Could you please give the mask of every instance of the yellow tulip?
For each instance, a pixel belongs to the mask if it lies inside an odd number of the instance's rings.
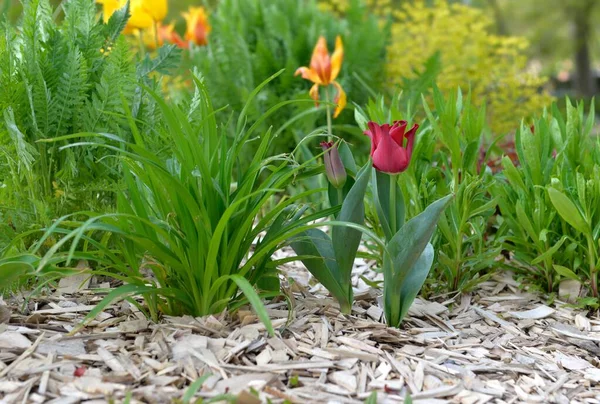
[[[130,12],[131,16],[127,23],[125,31],[130,32],[135,29],[143,29],[151,27],[165,18],[168,10],[167,0],[130,0]],[[125,6],[127,0],[97,0],[97,2],[103,6],[103,16],[105,23],[110,18],[115,11]]]
[[[299,67],[294,75],[302,74],[302,78],[312,81],[314,84],[309,92],[310,96],[317,102],[319,98],[319,85],[326,86],[333,85],[337,91],[334,101],[337,105],[333,115],[335,119],[345,107],[347,102],[346,95],[340,84],[335,81],[341,69],[344,53],[342,41],[339,35],[336,39],[336,45],[333,53],[330,57],[325,37],[321,36],[318,41],[314,49],[311,60],[310,67]]]

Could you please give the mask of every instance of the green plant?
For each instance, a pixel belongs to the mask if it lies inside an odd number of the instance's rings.
[[[354,262],[362,236],[361,229],[344,226],[334,226],[331,232],[331,237],[319,229],[310,229],[296,237],[290,244],[299,258],[315,278],[339,301],[341,313],[350,314],[353,301],[353,293],[351,279]],[[356,175],[356,179],[351,187],[334,192],[330,187],[330,202],[332,206],[341,205],[341,210],[335,219],[340,222],[353,223],[360,226],[364,224],[364,198],[370,175],[371,169],[370,164],[366,164]]]
[[[212,30],[208,46],[191,50],[189,64],[198,68],[205,78],[215,105],[221,106],[228,105],[238,114],[257,82],[282,68],[286,69],[273,86],[256,98],[246,112],[250,123],[257,120],[272,105],[299,97],[308,99],[308,85],[299,77],[293,77],[296,69],[309,63],[314,46],[321,34],[331,41],[340,34],[344,43],[344,60],[340,83],[347,93],[349,100],[360,103],[365,102],[366,98],[360,80],[366,81],[377,91],[382,89],[387,28],[379,26],[377,19],[370,14],[359,1],[353,1],[353,6],[344,18],[338,18],[331,14],[320,10],[314,0],[223,0],[211,14]],[[279,132],[274,145],[276,152],[288,152],[314,128],[317,117],[323,111],[313,108],[311,103],[303,104],[294,103],[287,106],[270,122]],[[342,127],[351,120],[351,115],[342,113],[335,123]],[[283,126],[293,115],[299,118],[290,125]]]
[[[434,289],[446,291],[468,290],[489,277],[502,248],[491,231],[489,224],[496,210],[496,201],[489,195],[489,188],[494,181],[492,174],[481,167],[480,151],[486,141],[485,109],[474,106],[469,97],[463,98],[461,90],[445,96],[434,87],[432,108],[424,98],[423,107],[427,117],[416,137],[412,160],[406,171],[402,175],[399,183],[403,198],[408,201],[404,215],[410,219],[424,211],[426,207],[438,199],[452,193],[456,196],[445,210],[438,223],[438,229],[432,241],[438,256],[430,282]],[[402,119],[412,120],[416,113],[413,95],[394,97],[390,107],[386,106],[382,98],[370,101],[364,113],[361,109],[357,114],[360,122],[365,122],[368,115],[373,121],[390,122]],[[370,223],[376,223],[375,208],[371,208],[368,215]],[[377,245],[370,245],[374,256],[383,256],[382,252],[377,252]],[[492,144],[486,150],[491,150]]]
[[[119,153],[127,192],[119,195],[116,213],[93,215],[84,222],[70,222],[64,217],[51,227],[40,243],[56,231],[64,234],[39,263],[38,270],[42,270],[51,259],[63,258],[67,267],[72,259],[85,259],[97,263],[93,273],[106,275],[122,281],[123,285],[114,290],[90,313],[92,317],[115,299],[136,295],[144,296],[149,315],[155,320],[161,312],[174,315],[186,313],[197,316],[220,312],[248,301],[254,306],[259,317],[270,327],[269,320],[254,289],[258,286],[263,296],[279,295],[278,262],[270,260],[274,251],[296,235],[320,225],[310,223],[337,209],[305,215],[306,209],[299,206],[298,201],[323,190],[318,188],[289,197],[283,193],[287,186],[313,173],[308,164],[297,165],[287,156],[266,157],[273,136],[270,130],[260,135],[260,147],[245,171],[237,168],[245,144],[262,122],[258,122],[246,129],[244,109],[236,125],[236,136],[231,142],[222,134],[227,128],[219,128],[204,83],[195,78],[196,92],[186,111],[166,102],[152,90],[146,89],[155,99],[162,124],[155,129],[165,142],[172,145],[172,157],[167,159],[147,149],[144,135],[131,115],[127,114],[134,140],[130,143],[114,135],[100,135],[100,139],[110,139],[121,146],[94,141],[81,141],[64,147],[102,146]],[[93,134],[76,134],[52,140],[59,143],[71,137],[98,138]],[[258,95],[267,82],[276,78],[277,74],[256,88],[251,98]],[[286,104],[282,103],[273,107],[263,120]],[[70,243],[69,252],[60,253],[61,249]]]
[[[598,139],[591,136],[594,125],[594,106],[586,119],[582,102],[575,107],[566,99],[566,119],[555,104],[550,112],[545,111],[532,128],[522,125],[516,134],[515,142],[518,160],[518,164],[514,164],[508,157],[504,157],[502,162],[504,169],[499,181],[491,188],[498,201],[502,218],[502,226],[506,228],[506,236],[502,238],[507,248],[515,252],[512,264],[526,284],[537,287],[549,293],[555,291],[562,280],[571,279],[587,284],[596,303],[598,296],[597,278],[600,219],[598,210],[600,157],[598,150]]]
[[[0,161],[0,198],[2,202],[4,220],[11,222],[16,233],[26,230],[33,224],[44,225],[59,215],[79,209],[105,209],[113,204],[118,186],[118,170],[112,159],[105,158],[113,152],[95,144],[85,148],[58,150],[77,138],[49,144],[40,141],[78,132],[103,132],[116,134],[127,140],[131,136],[124,114],[122,98],[132,105],[134,117],[147,129],[155,125],[155,102],[142,90],[141,83],[155,87],[149,75],[157,71],[165,73],[178,59],[175,47],[164,47],[155,59],[146,58],[136,66],[128,45],[120,34],[128,18],[127,7],[115,13],[106,24],[98,20],[96,6],[93,0],[75,0],[62,3],[65,18],[58,22],[53,19],[53,11],[48,0],[25,0],[21,24],[14,26],[5,21],[0,28]],[[148,143],[154,135],[148,129]]]

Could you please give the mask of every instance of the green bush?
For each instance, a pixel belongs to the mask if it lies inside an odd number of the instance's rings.
[[[368,99],[361,80],[377,91],[382,89],[387,32],[359,1],[354,1],[345,18],[341,19],[321,10],[314,0],[222,0],[210,17],[212,29],[208,47],[191,49],[189,62],[201,72],[205,79],[214,103],[218,106],[231,106],[224,114],[234,113],[238,114],[256,85],[275,72],[285,67],[285,72],[259,97],[253,102],[248,111],[249,123],[258,120],[272,105],[300,97],[308,100],[309,83],[294,75],[297,68],[309,64],[314,46],[322,34],[328,39],[330,50],[336,36],[341,34],[344,44],[344,60],[339,80],[348,95],[349,102],[364,103]],[[320,111],[314,109],[311,103],[289,105],[268,124],[278,129],[291,117],[302,111],[307,111],[302,119],[282,131],[275,142],[275,152],[287,152],[293,149],[298,141],[314,128],[316,115],[312,114],[313,120],[307,116],[319,111],[319,119],[325,120]],[[352,115],[347,112],[335,121],[337,125],[351,121]]]
[[[598,304],[597,270],[600,264],[598,250],[600,234],[600,156],[598,139],[592,136],[595,115],[593,105],[589,115],[585,118],[583,102],[574,107],[568,99],[566,105],[566,114],[561,113],[556,105],[535,122],[533,129],[523,125],[517,133],[515,141],[518,160],[517,166],[506,156],[502,162],[504,169],[499,181],[491,189],[499,204],[503,225],[507,232],[504,240],[507,249],[515,253],[510,263],[527,285],[536,286],[547,293],[556,292],[561,281],[565,279],[576,280],[588,286],[592,299],[587,303]]]
[[[240,169],[238,164],[248,138],[255,134],[259,125],[245,126],[246,117],[243,111],[234,128],[236,136],[231,142],[223,134],[228,128],[218,124],[204,84],[195,78],[197,88],[194,96],[183,109],[166,102],[153,91],[148,90],[157,103],[161,124],[155,129],[165,142],[172,145],[169,159],[147,149],[146,132],[129,114],[133,142],[128,142],[114,135],[86,136],[92,140],[65,146],[70,148],[103,147],[119,153],[124,179],[128,192],[120,194],[116,213],[93,215],[82,223],[64,217],[50,229],[45,238],[54,233],[65,234],[38,264],[34,272],[47,271],[46,266],[60,260],[84,259],[95,262],[94,274],[108,275],[125,283],[110,293],[92,316],[113,300],[133,295],[143,295],[149,316],[156,320],[159,314],[200,316],[215,313],[248,301],[257,309],[261,319],[268,324],[268,319],[254,290],[255,285],[267,296],[279,295],[278,263],[270,258],[274,252],[294,236],[319,225],[308,223],[327,215],[330,211],[308,215],[298,202],[315,193],[325,191],[318,188],[289,197],[283,193],[287,186],[312,173],[307,164],[297,165],[284,156],[268,157],[267,151],[273,138],[272,132],[260,133],[260,146],[246,169]],[[95,140],[106,138],[118,142],[120,146],[112,146]],[[275,112],[285,104],[278,104],[271,109]],[[60,252],[68,244],[70,252]],[[258,94],[264,83],[255,92],[250,99]]]
[[[2,223],[8,223],[12,232],[17,233],[33,225],[44,225],[59,215],[80,209],[103,209],[114,203],[115,191],[119,190],[119,176],[114,159],[106,159],[112,153],[96,146],[60,151],[60,147],[77,140],[75,136],[58,143],[47,144],[45,140],[75,133],[94,132],[114,133],[127,139],[130,135],[124,113],[124,101],[132,106],[134,118],[150,129],[155,125],[155,103],[139,86],[143,83],[154,86],[148,76],[155,71],[165,71],[176,59],[177,50],[173,47],[163,48],[154,61],[148,58],[136,65],[127,42],[120,34],[127,20],[127,10],[118,11],[106,24],[99,21],[94,0],[73,0],[63,4],[64,18],[60,23],[53,20],[53,11],[47,0],[26,0],[22,20],[16,27],[6,22],[0,28],[0,172],[0,199],[2,203]]]

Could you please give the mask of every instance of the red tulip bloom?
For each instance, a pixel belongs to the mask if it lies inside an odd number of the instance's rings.
[[[419,125],[416,124],[406,133],[407,121],[395,121],[391,127],[389,124],[379,125],[373,121],[368,123],[369,130],[364,132],[371,140],[371,156],[375,168],[380,171],[390,174],[396,174],[404,171],[408,168],[410,161],[414,143],[414,137]],[[406,138],[406,145],[403,143]]]

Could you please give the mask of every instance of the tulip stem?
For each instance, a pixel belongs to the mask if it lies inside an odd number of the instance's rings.
[[[337,193],[338,205],[342,205],[344,199],[343,188],[344,187],[339,187],[341,188],[337,188]]]
[[[328,141],[332,141],[333,136],[332,131],[331,109],[330,104],[330,100],[329,87],[328,85],[325,89],[326,110],[327,118],[327,128],[328,138],[327,136]]]
[[[389,199],[390,207],[389,205],[390,215],[390,224],[389,222],[392,238],[396,234],[397,228],[396,230],[397,224],[397,206],[396,195],[397,179],[395,175],[389,175],[390,180],[389,193],[390,191]]]

